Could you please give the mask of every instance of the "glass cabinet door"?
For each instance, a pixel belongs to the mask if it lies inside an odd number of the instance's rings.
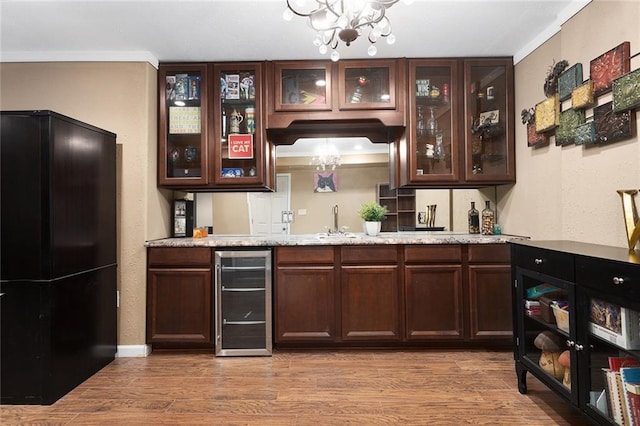
[[[518,349],[520,361],[529,371],[548,386],[565,395],[567,399],[578,405],[577,369],[564,367],[568,364],[575,366],[577,362],[577,353],[585,348],[576,339],[575,314],[575,301],[574,284],[555,278],[545,276],[536,272],[524,271],[517,268],[517,285],[519,321],[519,336]],[[526,387],[522,371],[518,371],[520,386]]]
[[[159,153],[158,169],[160,185],[182,186],[186,185],[194,186],[207,184],[207,114],[207,91],[206,72],[207,66],[203,64],[190,64],[186,65],[160,65],[159,70],[159,92],[160,96],[159,127]]]
[[[274,63],[275,77],[274,102],[275,111],[324,111],[332,109],[331,62],[319,61],[303,62],[278,62]]]
[[[339,106],[341,110],[364,109],[396,109],[395,74],[396,61],[380,60],[371,60],[369,61],[340,61],[338,65],[339,83]]]
[[[585,351],[586,365],[581,368],[585,371],[580,387],[582,391],[581,400],[586,411],[593,417],[601,417],[607,421],[619,424],[630,424],[624,420],[628,415],[626,403],[631,401],[624,397],[640,398],[640,339],[638,335],[640,306],[630,306],[624,298],[616,298],[611,295],[588,290],[588,294],[582,292],[583,302],[589,311],[587,335],[584,339],[588,344],[588,351]],[[630,389],[626,387],[627,382],[637,385]],[[625,368],[631,369],[624,372]]]
[[[215,65],[213,69],[214,93],[215,98],[214,115],[212,161],[214,165],[212,181],[218,186],[248,187],[262,185],[266,172],[264,158],[269,155],[267,147],[264,143],[264,131],[262,123],[262,63],[247,63],[245,64],[233,64]]]
[[[409,105],[410,109],[409,120],[409,165],[408,169],[409,181],[416,183],[436,181],[457,181],[459,177],[459,152],[457,122],[457,90],[458,62],[454,60],[411,60],[409,64]]]
[[[465,179],[469,182],[515,182],[515,166],[513,92],[513,67],[510,59],[465,60],[465,126],[466,130],[465,141]]]

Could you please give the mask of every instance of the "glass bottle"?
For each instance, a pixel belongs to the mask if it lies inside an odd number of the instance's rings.
[[[495,216],[493,211],[490,206],[490,201],[486,200],[485,209],[483,209],[482,214],[482,235],[493,235],[494,226],[495,222]]]
[[[437,131],[438,127],[438,123],[436,118],[435,117],[435,107],[429,107],[430,115],[426,122],[426,128],[429,133],[430,134],[435,135]]]
[[[426,126],[424,114],[424,110],[423,106],[419,105],[418,107],[417,105],[417,121],[416,126],[417,134],[418,136],[422,136],[424,135],[426,130]]]
[[[475,207],[475,202],[471,202],[471,208],[468,212],[468,230],[469,234],[480,234],[479,219],[479,211]]]

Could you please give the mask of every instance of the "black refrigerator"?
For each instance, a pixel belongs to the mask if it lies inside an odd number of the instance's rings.
[[[2,111],[0,117],[0,401],[4,404],[52,404],[114,359],[117,341],[116,208],[116,135],[51,111]]]

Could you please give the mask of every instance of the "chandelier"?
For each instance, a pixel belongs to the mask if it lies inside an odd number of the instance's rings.
[[[317,170],[326,171],[327,167],[334,171],[336,167],[341,165],[341,157],[337,149],[334,145],[329,143],[326,139],[323,144],[318,147],[316,151],[316,155],[310,160],[309,165],[315,165]]]
[[[289,22],[295,15],[308,19],[309,25],[317,32],[312,44],[318,47],[321,54],[325,54],[328,50],[332,48],[331,58],[334,62],[341,58],[337,49],[340,40],[348,46],[364,32],[368,32],[368,39],[371,44],[367,51],[370,56],[375,56],[377,52],[375,44],[381,37],[386,38],[388,44],[395,44],[395,37],[392,33],[391,23],[385,11],[400,0],[287,0],[287,8],[283,14],[283,18]],[[408,4],[413,0],[403,0]]]

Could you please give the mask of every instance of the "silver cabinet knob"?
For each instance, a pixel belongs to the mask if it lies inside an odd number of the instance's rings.
[[[535,264],[539,265],[543,263],[543,259],[538,258],[537,257],[534,261]]]
[[[620,277],[613,277],[613,284],[616,285],[620,285],[624,284],[624,278]]]

